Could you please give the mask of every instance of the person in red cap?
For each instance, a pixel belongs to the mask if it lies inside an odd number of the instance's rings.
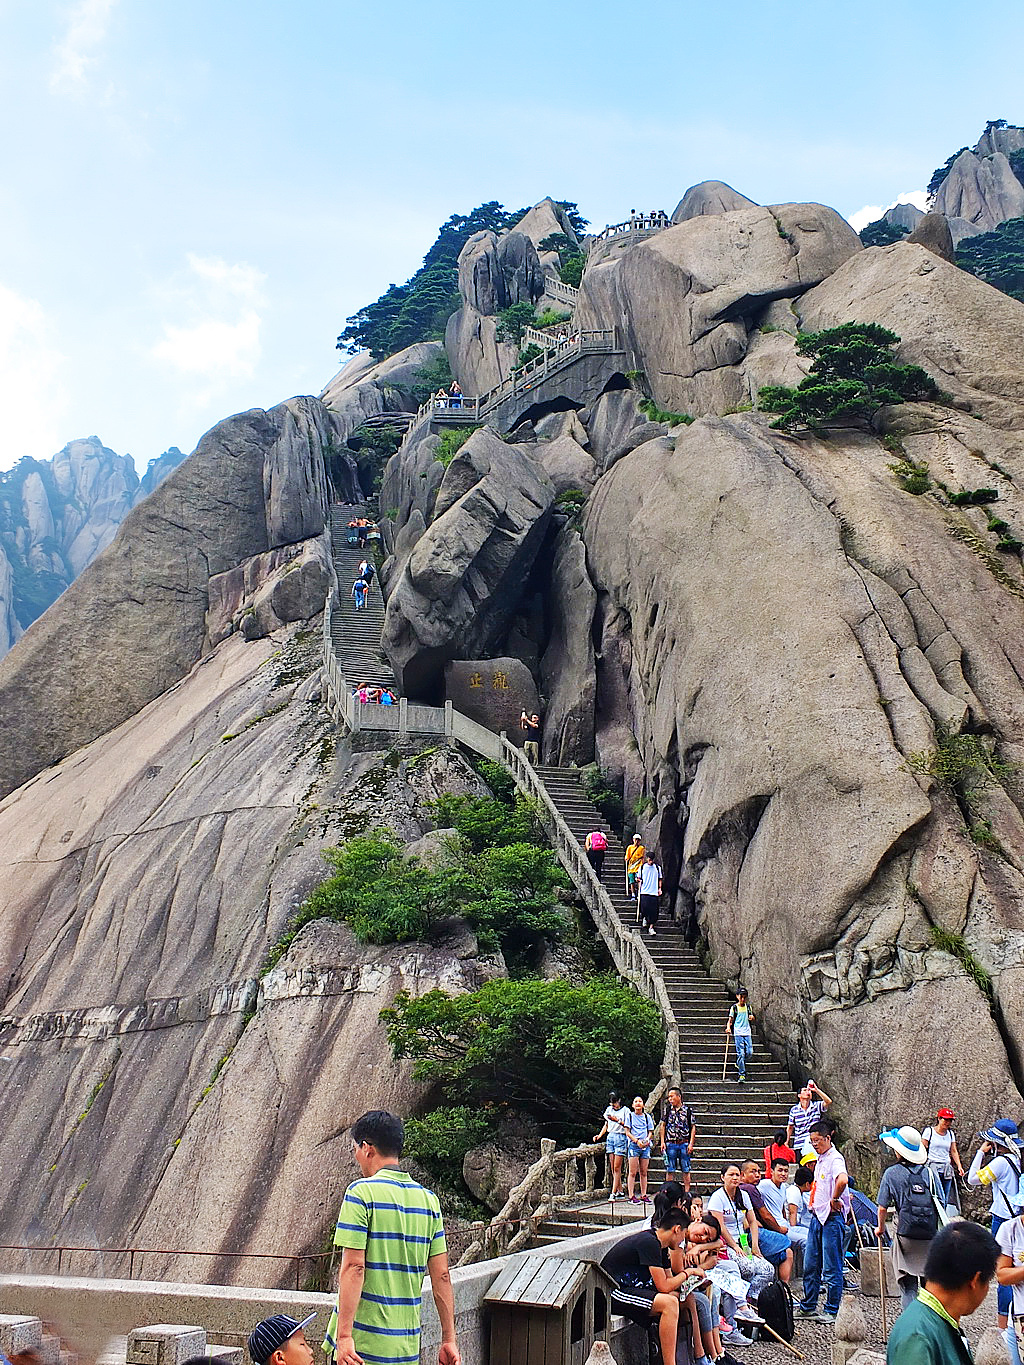
[[[935,1127],[926,1127],[921,1135],[923,1145],[927,1152],[927,1163],[941,1192],[940,1197],[951,1213],[960,1213],[959,1193],[954,1171],[958,1173],[961,1181],[966,1179],[952,1126],[956,1116],[950,1108],[938,1108]]]

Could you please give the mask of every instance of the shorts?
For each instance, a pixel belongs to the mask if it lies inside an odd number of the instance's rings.
[[[654,1290],[626,1287],[619,1287],[612,1291],[611,1304],[613,1311],[637,1323],[644,1324],[651,1322]]]
[[[666,1167],[668,1171],[679,1171],[685,1175],[691,1172],[691,1155],[688,1150],[688,1144],[667,1142],[665,1150]]]
[[[625,1134],[618,1134],[616,1135],[607,1137],[605,1149],[608,1155],[627,1155],[628,1140]]]
[[[758,1233],[758,1240],[761,1256],[766,1260],[777,1267],[784,1261],[787,1253],[790,1249],[791,1243],[788,1236],[766,1228],[759,1228]]]
[[[636,891],[638,878],[638,874],[634,872],[627,872],[626,877],[628,892],[631,896],[636,896]]]
[[[630,1139],[628,1142],[628,1156],[631,1158],[636,1157],[646,1161],[650,1159],[652,1150],[650,1146],[642,1148]]]

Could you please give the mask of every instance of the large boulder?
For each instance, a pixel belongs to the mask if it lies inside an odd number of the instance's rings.
[[[513,231],[525,235],[539,248],[541,242],[551,235],[565,235],[573,245],[578,245],[577,235],[565,212],[558,203],[547,196],[527,212],[514,226]]]
[[[689,188],[673,212],[671,219],[674,224],[682,223],[696,217],[725,213],[756,206],[754,202],[725,183],[717,180],[707,180]]]
[[[931,212],[920,216],[912,230],[905,239],[909,243],[921,245],[950,264],[955,264],[954,244],[948,220],[942,214]]]
[[[508,445],[486,426],[472,435],[449,466],[439,487],[433,522],[417,540],[400,574],[390,586],[382,643],[404,694],[433,697],[439,694],[445,665],[450,659],[487,657],[494,652],[513,614],[544,535],[555,493],[550,481],[526,446]]]
[[[0,735],[0,795],[13,790],[44,767],[124,721],[181,678],[201,655],[205,638],[210,578],[255,555],[320,535],[324,532],[327,498],[322,454],[336,435],[331,416],[315,398],[295,398],[271,410],[255,409],[224,421],[204,436],[193,454],[123,520],[115,538],[0,662],[0,707],[6,719]]]
[[[482,231],[471,236],[460,253],[458,260],[459,291],[465,305],[484,315],[493,315],[518,302],[536,302],[544,291],[544,276],[532,238],[516,230],[500,237],[492,231]]]
[[[419,342],[382,360],[375,360],[369,352],[361,352],[348,361],[321,393],[321,400],[335,417],[340,439],[344,440],[368,418],[388,412],[415,411],[417,404],[411,393],[412,387],[418,382],[421,370],[445,354],[441,342]]]
[[[1024,351],[1024,304],[944,261],[923,246],[904,242],[860,253],[845,262],[832,276],[793,304],[806,331],[816,331],[850,321],[879,323],[901,336],[900,356],[927,369],[944,389],[990,423],[1007,428],[1018,427],[1024,418],[1024,370],[1019,359]]]
[[[862,248],[856,233],[836,212],[823,206],[789,204],[696,217],[664,231],[584,274],[575,316],[582,327],[619,327],[660,408],[692,415],[723,411],[750,401],[751,390],[742,370],[752,324],[775,300],[796,297],[824,279]]]
[[[922,210],[912,203],[898,203],[887,210],[882,216],[883,220],[891,225],[905,228],[909,231],[914,230],[924,215]]]
[[[978,231],[989,231],[1007,219],[1024,216],[1024,187],[1015,175],[1004,153],[1000,150],[982,158],[967,150],[958,155],[936,194],[933,209],[953,220],[964,219]],[[954,239],[959,234],[954,230]]]
[[[532,715],[540,710],[536,685],[529,668],[518,658],[500,656],[492,658],[449,662],[445,670],[445,696],[455,708],[496,733],[504,731],[513,743],[520,745],[529,737],[521,730],[520,721],[523,710]]]
[[[981,157],[1000,152],[1008,156],[1013,152],[1024,148],[1024,127],[1016,126],[1002,127],[988,127],[974,148],[975,154]]]

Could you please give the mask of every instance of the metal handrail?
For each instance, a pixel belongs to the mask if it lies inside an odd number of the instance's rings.
[[[265,1253],[163,1248],[76,1246],[68,1245],[30,1245],[0,1244],[0,1251],[10,1252],[14,1251],[38,1254],[58,1254],[57,1274],[61,1273],[64,1254],[85,1253],[96,1255],[127,1255],[129,1259],[128,1280],[134,1279],[135,1258],[147,1255],[220,1257],[238,1260],[245,1259],[269,1259],[292,1262],[295,1266],[295,1291],[301,1290],[301,1265],[307,1261],[332,1260],[337,1253],[327,1252],[297,1254],[291,1253]]]

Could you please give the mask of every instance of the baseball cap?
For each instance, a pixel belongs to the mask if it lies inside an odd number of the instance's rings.
[[[954,1112],[948,1108],[940,1108],[937,1112],[937,1118],[942,1119],[954,1120],[955,1116]]]
[[[257,1365],[265,1365],[271,1355],[282,1346],[290,1337],[313,1321],[317,1315],[316,1310],[300,1322],[288,1315],[280,1314],[269,1317],[261,1321],[254,1329],[248,1339],[248,1348],[252,1361]]]

